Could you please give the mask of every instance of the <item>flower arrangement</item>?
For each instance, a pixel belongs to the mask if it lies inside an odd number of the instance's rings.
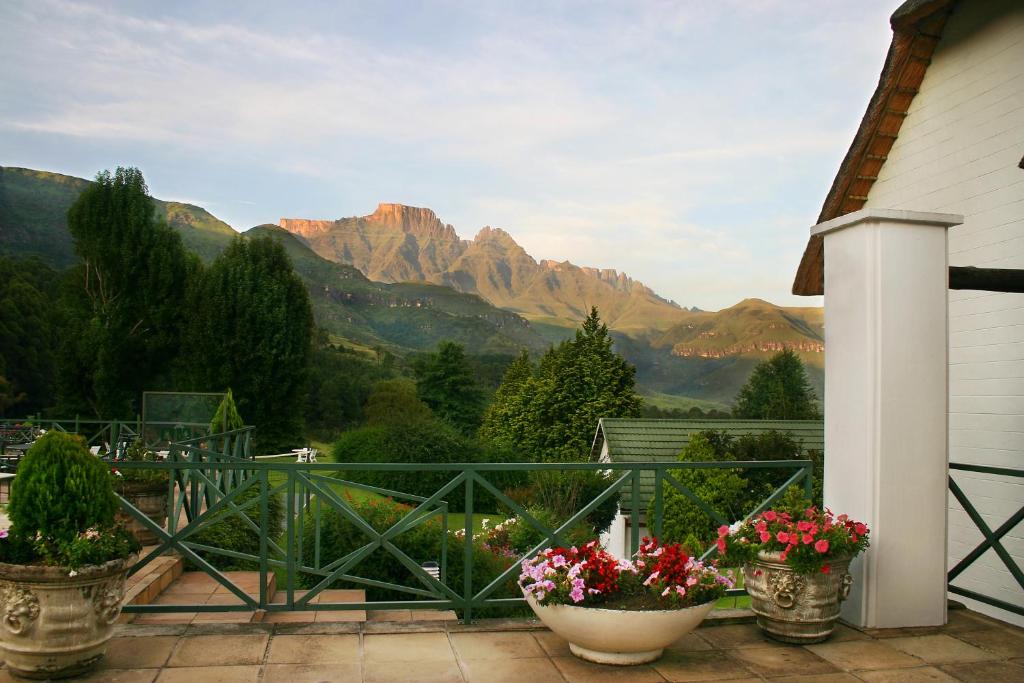
[[[750,562],[762,551],[779,553],[779,558],[798,574],[830,573],[832,561],[841,558],[853,558],[869,546],[869,528],[864,524],[851,519],[845,514],[835,515],[828,509],[821,510],[813,505],[796,511],[768,510],[742,522],[719,528],[717,546],[723,564],[734,566]]]
[[[645,538],[633,560],[618,560],[593,540],[581,547],[548,549],[536,557],[523,562],[519,584],[524,593],[541,605],[568,605],[626,610],[657,610],[678,609],[706,603],[720,598],[734,584],[731,573],[721,574],[713,564],[707,564],[689,555],[679,544],[661,545],[656,540]]]

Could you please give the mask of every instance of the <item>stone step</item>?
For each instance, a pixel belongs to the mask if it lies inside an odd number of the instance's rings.
[[[125,600],[126,604],[149,604],[154,600],[178,578],[183,573],[184,565],[180,557],[171,555],[163,555],[156,558],[136,573],[128,577]],[[153,547],[143,548],[142,556],[146,555]]]

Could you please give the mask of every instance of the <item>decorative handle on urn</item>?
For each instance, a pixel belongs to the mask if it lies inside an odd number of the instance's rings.
[[[839,602],[845,601],[848,597],[853,583],[853,578],[851,574],[847,573],[842,576],[840,581],[839,594]]]
[[[796,605],[798,595],[803,585],[802,580],[797,576],[790,573],[786,573],[777,577],[773,584],[772,598],[776,605],[783,609],[791,609]]]

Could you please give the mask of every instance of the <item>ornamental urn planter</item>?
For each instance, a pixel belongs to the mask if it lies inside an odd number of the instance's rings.
[[[82,567],[71,577],[67,568],[0,563],[0,654],[9,670],[19,677],[41,679],[70,677],[86,672],[95,666],[103,656],[115,622],[120,614],[125,593],[127,571],[136,558],[132,557],[98,565]]]
[[[121,495],[132,505],[143,513],[158,526],[162,528],[166,526],[168,510],[168,498],[166,482],[155,486],[133,488],[131,485],[126,485]],[[156,534],[126,512],[119,510],[116,515],[117,521],[123,523],[126,529],[144,546],[156,544],[159,540]]]
[[[602,664],[621,665],[634,665],[653,661],[662,656],[664,648],[694,630],[714,607],[714,601],[681,609],[657,610],[621,610],[563,605],[542,606],[528,594],[526,600],[538,617],[550,630],[569,641],[570,652],[582,659]]]
[[[745,565],[743,569],[746,589],[751,599],[751,607],[762,630],[771,638],[785,642],[803,644],[820,642],[831,636],[840,612],[840,603],[848,597],[853,580],[848,571],[851,558],[836,559],[829,562],[830,573],[798,574],[780,559],[780,553],[761,551],[756,560]]]

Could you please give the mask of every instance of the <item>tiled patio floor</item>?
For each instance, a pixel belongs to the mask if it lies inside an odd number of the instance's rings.
[[[661,660],[646,666],[619,668],[590,664],[571,656],[564,640],[528,621],[485,622],[471,627],[448,622],[285,623],[160,625],[121,624],[100,670],[84,680],[130,683],[219,683],[258,681],[296,683],[327,681],[340,683],[441,682],[531,683],[709,681],[800,683],[973,682],[1024,681],[1024,631],[964,610],[952,611],[949,625],[940,629],[901,630],[867,634],[842,626],[828,643],[803,647],[786,645],[765,639],[754,623],[708,624],[672,646]],[[0,671],[0,683],[13,680],[6,671]]]

